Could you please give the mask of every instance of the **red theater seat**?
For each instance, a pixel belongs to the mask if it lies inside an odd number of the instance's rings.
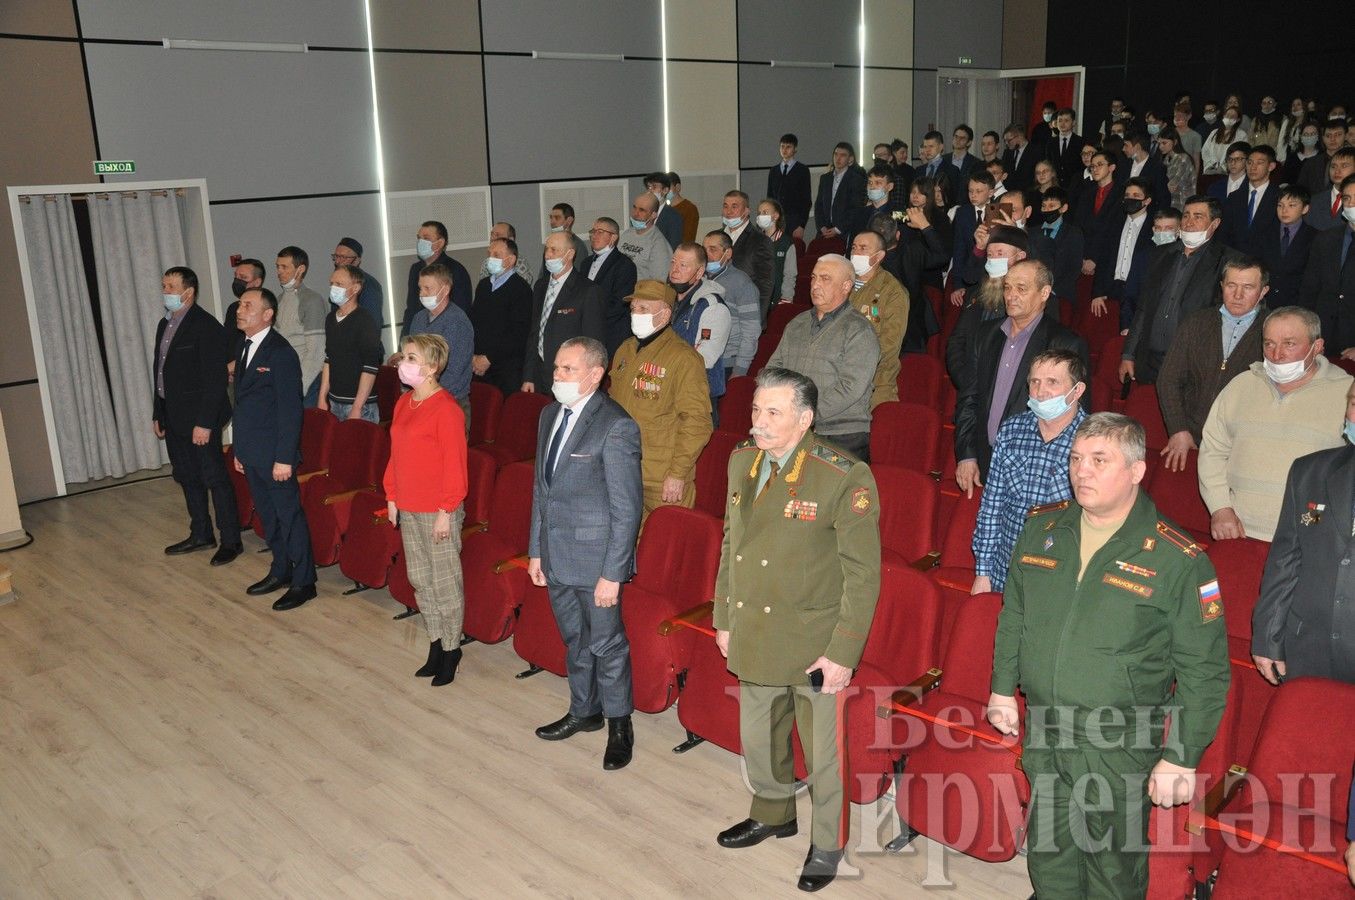
[[[469,395],[471,410],[471,425],[468,441],[471,447],[495,441],[504,403],[504,397],[497,387],[487,383],[472,380]]]
[[[717,430],[711,436],[698,458],[695,477],[696,487],[695,508],[719,519],[723,520],[726,511],[728,487],[728,461],[733,449],[747,437],[736,434]]]
[[[751,405],[756,388],[755,378],[751,376],[737,376],[727,380],[725,393],[719,400],[719,430],[746,438],[752,423]]]
[[[343,537],[347,530],[352,497],[358,490],[379,490],[390,453],[390,436],[386,427],[362,420],[349,419],[337,424],[334,430],[328,468],[307,478],[301,486],[301,502],[310,534],[313,554],[317,566],[333,565],[337,560]]]
[[[468,636],[487,643],[500,642],[513,632],[516,612],[529,581],[526,566],[534,474],[534,465],[530,462],[514,462],[499,468],[490,501],[487,525],[464,536],[461,556],[466,603],[464,631]]]
[[[493,457],[500,467],[523,460],[529,460],[535,458],[539,418],[543,409],[554,401],[551,395],[534,392],[515,392],[504,400],[495,439],[491,442],[480,446]]]
[[[943,434],[941,415],[935,408],[914,403],[891,401],[877,405],[873,410],[870,434],[870,455],[872,461],[898,466],[922,473],[940,472]]]
[[[1208,541],[1210,534],[1210,515],[1200,495],[1197,469],[1198,451],[1189,450],[1183,471],[1173,471],[1159,463],[1154,472],[1150,494],[1160,514],[1201,540]]]
[[[897,466],[872,461],[871,468],[876,481],[879,498],[882,559],[900,566],[909,566],[939,548],[936,532],[939,502],[939,490],[934,480],[927,475]]]

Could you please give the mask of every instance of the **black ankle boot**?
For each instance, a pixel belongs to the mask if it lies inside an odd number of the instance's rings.
[[[423,666],[415,672],[416,677],[428,677],[436,675],[439,670],[439,663],[443,655],[443,650],[441,640],[439,639],[431,642],[427,660]]]
[[[441,656],[438,673],[431,682],[433,686],[443,686],[454,681],[457,669],[462,658],[462,651],[459,647],[451,651],[445,651]]]

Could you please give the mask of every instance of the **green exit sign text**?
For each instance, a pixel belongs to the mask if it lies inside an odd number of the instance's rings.
[[[958,56],[958,65],[973,65],[973,58],[968,56]]]
[[[130,160],[125,161],[94,161],[93,166],[95,175],[130,174],[135,173],[136,169],[135,162]]]

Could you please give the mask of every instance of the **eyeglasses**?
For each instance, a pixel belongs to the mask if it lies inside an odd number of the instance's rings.
[[[350,264],[356,261],[358,257],[355,255],[347,255],[331,254],[331,260],[336,264],[343,263]]]
[[[589,230],[588,233],[590,236],[602,234],[603,235],[618,235],[618,232],[615,232],[603,229],[594,228]]]

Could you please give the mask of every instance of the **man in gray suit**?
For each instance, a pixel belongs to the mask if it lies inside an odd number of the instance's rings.
[[[612,771],[630,763],[633,748],[631,664],[619,603],[621,584],[634,574],[635,551],[643,504],[640,431],[633,419],[599,387],[607,370],[608,356],[603,343],[589,336],[566,339],[555,354],[552,390],[558,402],[543,409],[539,424],[527,569],[534,584],[548,588],[553,611],[566,646],[571,708],[563,718],[535,730],[538,738],[560,741],[580,731],[600,731],[606,718],[609,734],[602,767]]]

